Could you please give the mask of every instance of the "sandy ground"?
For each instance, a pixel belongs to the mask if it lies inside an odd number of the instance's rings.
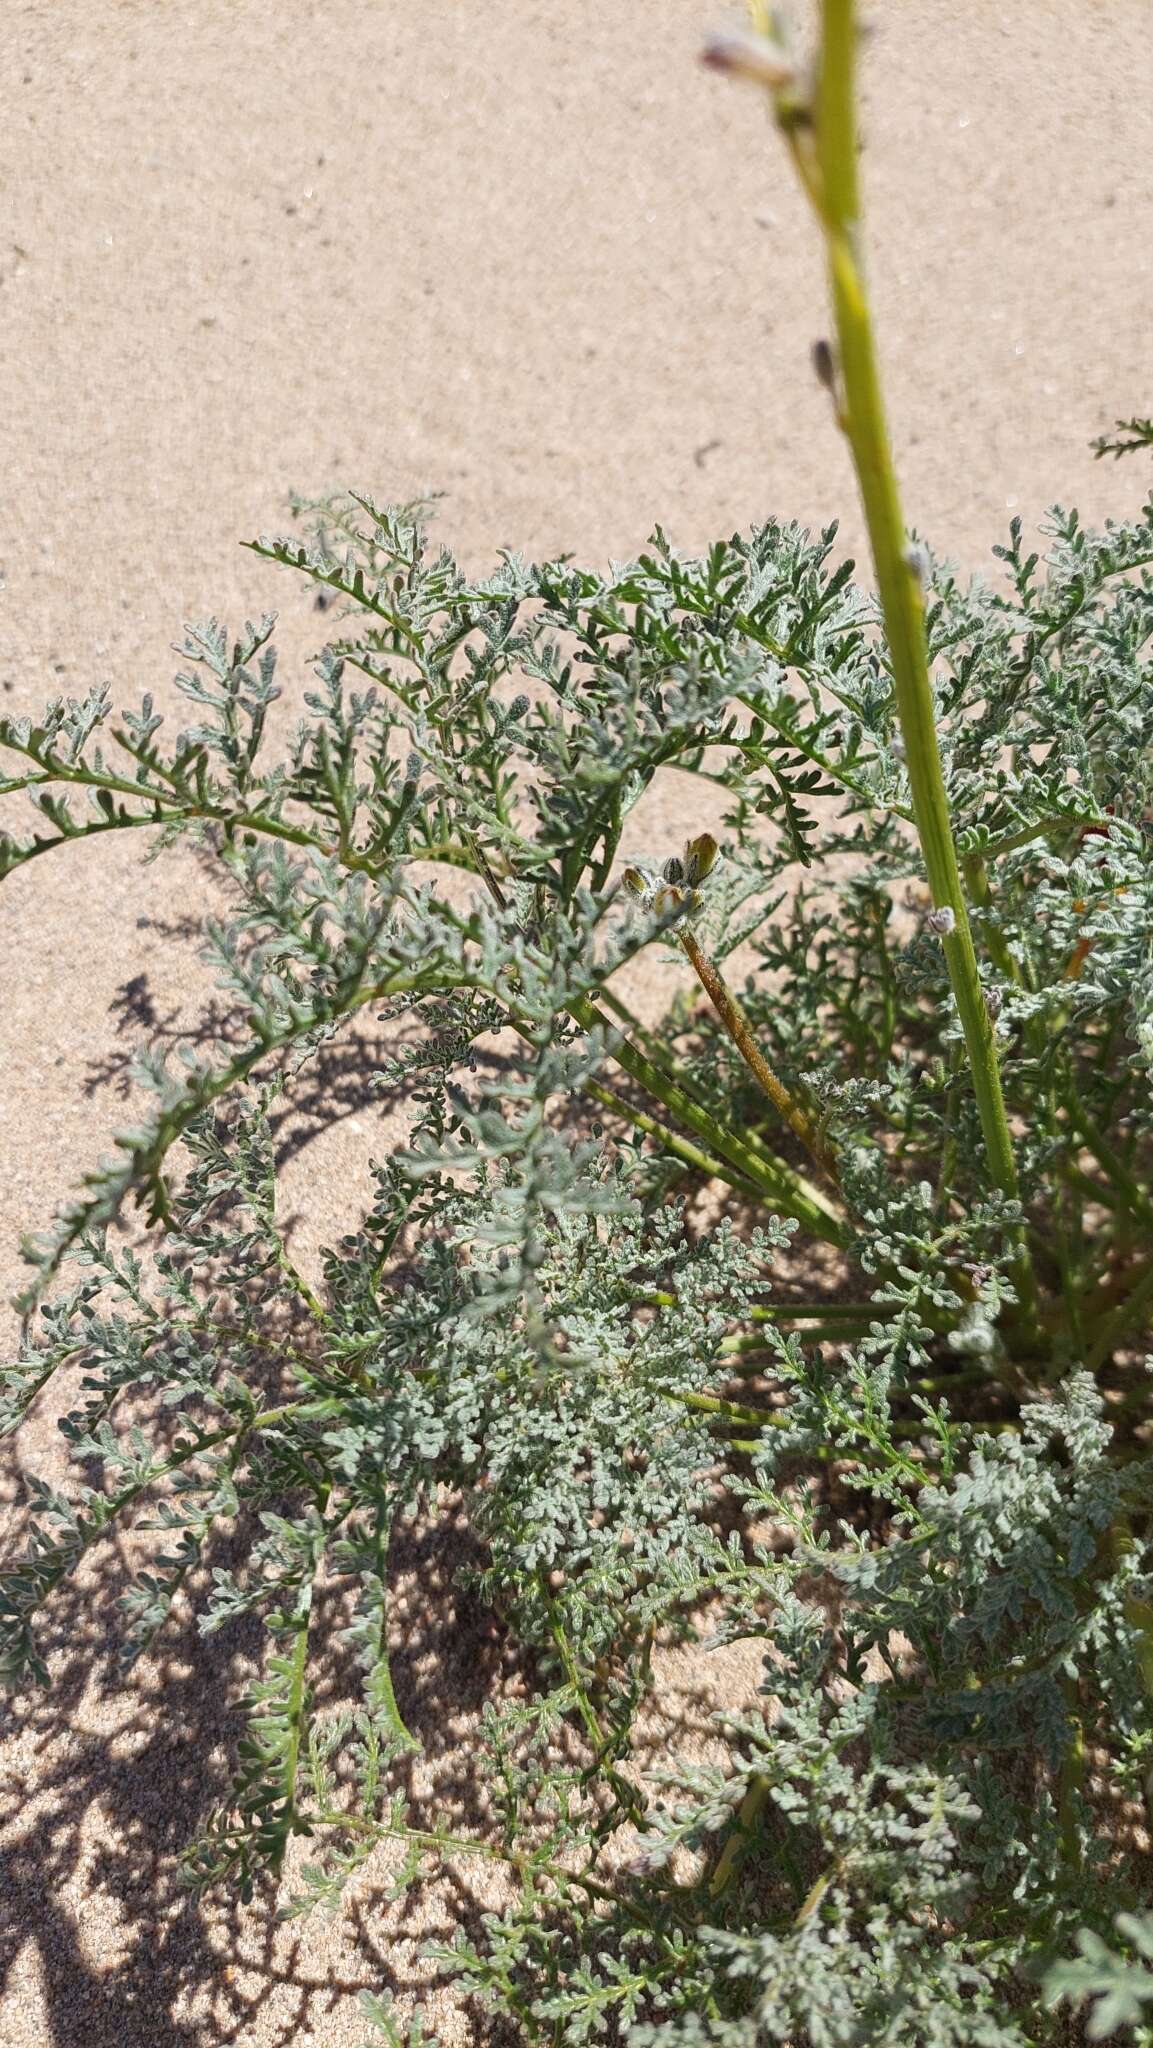
[[[285,522],[285,492],[350,483],[384,497],[443,490],[442,533],[475,566],[501,546],[627,556],[659,519],[686,546],[774,512],[860,534],[845,457],[807,363],[825,316],[814,240],[758,105],[693,64],[708,0],[588,0],[563,10],[536,0],[294,1],[8,0],[0,46],[0,330],[3,339],[0,706],[19,713],[107,678],[120,698],[169,693],[180,620],[282,607],[280,642],[296,699],[320,633],[307,596],[236,543]],[[1153,61],[1148,0],[877,0],[868,62],[867,165],[876,288],[909,518],[940,547],[975,568],[1016,510],[1030,523],[1056,497],[1094,516],[1134,509],[1145,475],[1094,464],[1087,443],[1118,413],[1153,409],[1148,339],[1153,259]],[[414,1994],[448,2042],[492,2038],[425,1983],[416,1944],[464,1922],[480,1896],[470,1875],[387,1907],[385,1857],[355,1890],[347,1919],[277,1930],[269,1904],[196,1913],[174,1886],[175,1857],[225,1776],[243,1643],[207,1668],[189,1636],[124,1692],[113,1683],[110,1618],[123,1559],[113,1559],[62,1632],[57,1693],[15,1712],[1,1759],[2,2048],[348,2048],[365,2037],[356,1994],[389,1986]],[[141,872],[138,846],[109,840],[21,870],[0,898],[2,1295],[19,1281],[18,1235],[44,1221],[123,1119],[124,1057],[135,1034],[173,1032],[204,1004],[195,940],[205,884],[186,861]],[[400,1684],[429,1745],[428,1781],[467,1808],[473,1765],[466,1736],[484,1695],[509,1677],[452,1588],[452,1544],[408,1561],[415,1586]],[[305,1260],[356,1210],[372,1133],[355,1063],[328,1071],[325,1100],[302,1106],[286,1145],[285,1180]],[[49,1404],[8,1459],[7,1500],[23,1471],[58,1469],[58,1438]],[[676,1679],[723,1693],[749,1680],[739,1661]]]

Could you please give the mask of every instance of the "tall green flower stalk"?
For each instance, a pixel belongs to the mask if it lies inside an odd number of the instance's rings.
[[[993,1025],[983,993],[942,770],[925,632],[922,582],[903,516],[883,401],[870,305],[862,264],[856,78],[859,27],[854,0],[822,0],[819,47],[812,93],[803,90],[796,70],[776,40],[774,12],[763,0],[752,0],[751,15],[764,42],[720,39],[709,55],[719,67],[744,73],[767,88],[777,121],[825,239],[830,293],[837,338],[836,359],[821,347],[817,368],[834,393],[840,425],[850,445],[865,514],[894,686],[916,826],[933,902],[932,922],[942,945],[962,1026],[992,1181],[1011,1202],[1020,1203],[1019,1179],[1001,1084]],[[1022,1226],[1015,1275],[1026,1320],[1036,1319],[1037,1291]]]

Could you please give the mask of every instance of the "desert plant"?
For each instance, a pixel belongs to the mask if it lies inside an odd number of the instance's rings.
[[[231,894],[208,947],[244,1030],[236,1049],[138,1065],[158,1103],[31,1255],[24,1347],[4,1380],[10,1427],[62,1364],[79,1367],[83,1392],[65,1427],[87,1486],[34,1488],[28,1546],[3,1577],[4,1660],[14,1682],[45,1676],[37,1617],[57,1585],[115,1525],[155,1531],[155,1555],[127,1598],[125,1658],[151,1645],[176,1603],[197,1602],[205,1631],[262,1615],[269,1640],[232,1797],[188,1860],[195,1879],[256,1885],[309,1836],[296,1904],[331,1903],[382,1838],[407,1844],[402,1883],[439,1859],[478,1856],[504,1866],[509,1902],[442,1960],[535,2042],[762,2043],[1014,2044],[1058,2038],[1053,1998],[1108,1993],[1122,2019],[1145,1993],[1102,1940],[1149,1900],[1144,1806],[1153,1762],[1148,1338],[1153,1300],[1153,887],[1150,880],[1153,510],[1097,533],[1055,510],[1042,560],[1014,523],[993,582],[966,582],[905,531],[889,451],[859,249],[852,5],[827,0],[811,79],[772,35],[717,38],[709,60],[763,85],[828,249],[836,339],[814,355],[860,476],[878,596],[819,538],[775,520],[687,559],[659,531],[636,561],[601,572],[507,556],[480,579],[428,544],[423,507],[384,508],[359,495],[296,506],[303,532],[254,544],[340,604],[303,723],[275,750],[273,625],[190,630],[179,685],[196,719],[168,745],[152,702],[117,716],[103,693],[0,728],[8,795],[32,798],[45,823],[2,844],[4,870],[97,832],[136,829],[201,848]],[[403,1796],[401,1762],[415,1744],[390,1677],[389,1550],[394,1528],[462,1503],[477,1543],[473,1584],[524,1652],[527,1696],[485,1716],[491,1826],[457,1833]],[[295,1268],[280,1220],[269,1108],[306,1062],[364,1011],[392,1027],[376,1083],[412,1105],[406,1143],[376,1165],[367,1211],[312,1283]],[[714,1762],[637,1764],[666,1640],[764,1641],[763,1685],[715,1730]],[[363,1690],[346,1714],[313,1711],[314,1597],[342,1583]],[[629,1008],[621,971],[654,944],[684,967],[684,995],[658,1030]],[[683,844],[635,847],[635,807],[668,770],[700,801]],[[157,1228],[142,1256],[114,1228],[129,1196]],[[241,1563],[223,1566],[213,1544],[222,1523],[248,1533]]]

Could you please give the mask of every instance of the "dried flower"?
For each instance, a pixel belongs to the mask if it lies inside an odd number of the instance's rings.
[[[905,550],[904,558],[907,567],[922,592],[927,587],[931,565],[928,549],[921,542],[911,542]]]
[[[652,908],[655,915],[662,918],[681,906],[686,899],[684,890],[671,882],[666,882],[655,890],[652,901]]]
[[[819,338],[813,343],[811,354],[813,367],[819,383],[831,394],[835,395],[837,378],[836,365],[833,349],[827,339]]]
[[[765,37],[743,30],[713,31],[701,52],[701,61],[709,68],[778,90],[791,85],[797,77],[796,66],[787,52],[777,43]]]

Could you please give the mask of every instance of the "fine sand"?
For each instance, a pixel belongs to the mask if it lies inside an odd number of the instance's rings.
[[[349,484],[386,498],[439,489],[442,534],[475,567],[507,543],[531,554],[629,555],[658,520],[685,546],[773,513],[861,535],[846,456],[808,362],[826,320],[815,239],[756,99],[695,64],[709,0],[588,0],[564,10],[538,0],[292,0],[8,0],[0,46],[0,327],[3,367],[0,559],[0,710],[19,714],[107,679],[121,700],[148,690],[169,707],[179,622],[217,612],[236,623],[278,605],[287,707],[298,704],[322,627],[305,590],[236,544],[287,523],[285,493]],[[1153,61],[1148,0],[875,0],[867,62],[866,167],[872,259],[895,433],[911,523],[971,569],[1018,511],[1030,527],[1054,498],[1096,517],[1136,509],[1148,468],[1094,464],[1088,442],[1118,414],[1152,410]],[[115,1602],[126,1553],[95,1570],[60,1632],[57,1692],[15,1707],[0,1754],[1,2048],[357,2048],[367,2034],[358,1992],[393,1989],[451,2043],[497,2038],[431,1982],[420,1941],[446,1938],[498,1895],[464,1869],[390,1907],[383,1852],[353,1888],[345,1917],[278,1927],[274,1900],[193,1908],[176,1883],[177,1854],[227,1780],[247,1643],[205,1654],[186,1630],[125,1689],[115,1683]],[[138,843],[113,837],[24,867],[0,892],[0,1295],[19,1284],[19,1235],[43,1224],[127,1116],[126,1055],[141,1036],[174,1037],[210,997],[196,932],[211,904],[200,869],[182,856],[143,871]],[[481,1703],[516,1677],[451,1582],[464,1539],[411,1541],[397,1678],[427,1748],[420,1781],[431,1802],[468,1810],[478,1767],[467,1741]],[[355,1061],[333,1063],[284,1126],[284,1194],[304,1264],[356,1212],[379,1131]],[[666,1730],[694,1694],[739,1698],[756,1668],[736,1651],[671,1665],[662,1701]],[[60,1475],[59,1402],[46,1401],[4,1464],[5,1504],[28,1472]],[[648,822],[657,846],[684,821],[658,800]]]

